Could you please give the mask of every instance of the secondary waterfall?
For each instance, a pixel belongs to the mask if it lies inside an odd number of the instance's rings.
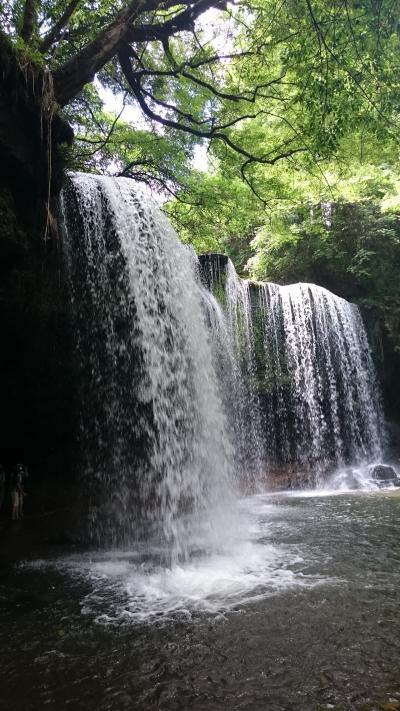
[[[119,541],[140,535],[150,536],[156,525],[178,555],[186,555],[191,547],[200,544],[189,539],[192,534],[204,535],[204,528],[223,526],[232,483],[232,454],[226,419],[217,384],[209,333],[206,326],[203,289],[197,275],[197,265],[193,252],[181,243],[154,202],[130,180],[75,174],[63,192],[62,207],[65,230],[65,249],[70,281],[81,373],[81,426],[82,449],[86,458],[83,490],[88,493],[92,536]]]
[[[315,483],[335,468],[350,464],[357,465],[379,460],[382,456],[383,416],[373,363],[365,329],[358,307],[313,284],[298,284],[287,286],[265,283],[252,283],[239,280],[230,261],[221,255],[206,255],[201,258],[203,281],[221,302],[228,336],[224,339],[230,346],[226,351],[228,355],[220,368],[226,372],[232,359],[241,402],[231,404],[231,418],[237,431],[236,440],[241,451],[242,467],[247,465],[251,472],[250,482],[265,482],[267,476],[291,475],[295,472],[300,482]],[[240,433],[245,421],[245,437]]]
[[[281,287],[265,284],[260,289],[261,307],[265,317],[264,348],[267,380],[273,383],[273,395],[266,424],[269,441],[269,450],[276,458],[278,451],[283,461],[299,463],[303,468],[324,472],[332,465],[341,466],[351,463],[355,464],[380,458],[383,425],[378,391],[372,359],[365,330],[358,307],[313,284],[299,284]]]

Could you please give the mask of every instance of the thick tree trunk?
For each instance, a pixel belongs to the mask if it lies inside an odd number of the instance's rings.
[[[81,91],[86,84],[92,81],[96,73],[116,54],[119,47],[126,37],[135,18],[145,10],[153,9],[159,4],[159,0],[133,0],[128,7],[118,13],[114,21],[99,34],[94,41],[90,43],[80,52],[53,73],[55,98],[60,106],[64,106]]]

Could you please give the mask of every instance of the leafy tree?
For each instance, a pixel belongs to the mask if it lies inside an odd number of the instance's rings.
[[[42,92],[49,121],[62,109],[77,133],[76,165],[101,170],[116,166],[119,172],[160,185],[168,191],[183,185],[188,193],[188,171],[195,144],[210,139],[216,159],[223,162],[226,178],[241,178],[260,199],[264,201],[268,170],[283,159],[320,175],[322,162],[335,151],[350,122],[357,120],[359,126],[379,125],[385,134],[394,127],[398,85],[391,81],[399,47],[398,33],[399,13],[391,0],[265,0],[241,0],[231,5],[222,0],[139,0],[132,2],[101,0],[71,0],[66,4],[60,0],[1,0],[2,28],[0,50],[13,51],[26,78],[29,67],[45,78],[46,92]],[[134,130],[105,114],[93,80],[95,75],[102,86],[124,95],[125,104],[135,105],[145,121],[141,130]],[[211,8],[215,14],[214,32],[201,18]],[[0,95],[10,95],[10,87],[5,88],[7,71],[0,81]]]

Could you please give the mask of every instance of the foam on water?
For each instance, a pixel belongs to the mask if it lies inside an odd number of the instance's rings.
[[[240,524],[235,539],[227,537],[221,544],[219,551],[203,551],[189,560],[167,566],[162,561],[163,550],[138,548],[127,551],[113,551],[69,557],[52,561],[38,561],[24,565],[39,567],[50,566],[90,584],[90,590],[82,601],[82,613],[92,617],[100,624],[148,623],[182,617],[189,618],[204,613],[215,616],[291,589],[304,588],[335,581],[308,571],[314,560],[313,553],[305,546],[272,543],[274,526],[270,524],[277,515],[281,519],[284,507],[273,505],[267,496],[256,496],[241,502]]]
[[[339,467],[335,470],[315,487],[311,488],[304,488],[300,487],[296,489],[274,492],[270,494],[271,497],[282,496],[289,498],[315,498],[328,497],[352,493],[356,494],[363,493],[369,493],[399,491],[399,469],[395,464],[385,462],[384,466],[390,466],[394,471],[397,476],[398,481],[378,481],[372,477],[372,471],[375,466],[381,466],[382,462],[365,462],[356,466]]]

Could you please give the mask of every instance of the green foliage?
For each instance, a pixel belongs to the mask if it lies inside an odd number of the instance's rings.
[[[156,190],[175,195],[176,190],[184,186],[190,175],[193,146],[192,138],[178,131],[171,132],[167,135],[150,129],[145,126],[132,130],[132,125],[122,120],[123,116],[116,122],[116,117],[105,111],[95,85],[87,85],[81,95],[67,107],[66,113],[75,131],[75,143],[73,152],[70,158],[70,168],[76,170],[124,175],[146,183]]]
[[[394,137],[387,133],[385,141],[373,128],[360,130],[349,127],[347,134],[343,136],[332,159],[324,162],[324,176],[313,173],[303,164],[257,166],[257,187],[264,194],[264,205],[232,175],[230,162],[225,172],[225,161],[221,159],[213,175],[206,175],[196,185],[197,195],[201,196],[202,206],[187,208],[175,202],[168,209],[184,239],[191,242],[199,252],[205,249],[225,252],[232,258],[239,272],[254,279],[283,283],[302,281],[317,283],[348,299],[371,309],[378,308],[383,317],[387,332],[394,348],[400,351],[400,202],[399,151]],[[219,208],[219,194],[223,205]]]
[[[33,65],[37,69],[43,69],[45,65],[43,56],[36,47],[32,46],[28,46],[20,37],[15,37],[13,43],[16,54],[18,58],[19,63],[23,68],[27,65]]]
[[[92,70],[68,99],[65,112],[78,134],[70,167],[127,174],[162,190],[163,194],[174,193],[186,204],[198,205],[202,223],[210,217],[210,228],[194,229],[193,241],[210,247],[217,241],[226,246],[242,264],[250,257],[249,240],[265,221],[263,204],[275,209],[276,202],[311,201],[333,158],[346,162],[349,152],[347,145],[357,135],[363,141],[384,144],[384,151],[397,142],[400,87],[398,70],[400,10],[392,0],[283,0],[248,0],[226,7],[220,0],[192,1],[190,22],[182,21],[186,4],[173,6],[162,0],[139,13],[130,25],[129,59],[134,81],[130,83],[119,57],[120,43],[99,64],[92,58],[97,74],[97,85],[90,84],[96,71]],[[89,46],[127,5],[126,0],[95,0],[73,3],[73,9],[47,45],[46,39],[72,3],[61,0],[36,0],[32,31],[25,43],[20,37],[28,0],[1,0],[0,11],[3,27],[24,60],[46,67],[55,75],[68,65],[64,80],[85,63],[81,51]],[[195,148],[206,137],[211,139],[212,174],[203,180],[190,170]],[[105,110],[98,86],[124,98],[127,108],[119,120]],[[186,239],[197,221],[192,210],[169,208]],[[230,191],[236,204],[247,206],[248,216],[230,217],[221,203]],[[200,18],[205,8],[214,7],[213,28]],[[214,212],[207,206],[209,191],[217,196],[218,208]],[[101,46],[93,54],[101,54]]]
[[[400,350],[400,293],[398,277],[400,266],[400,213],[382,212],[380,205],[371,201],[348,202],[338,201],[333,203],[312,205],[281,216],[278,222],[269,229],[262,227],[255,241],[257,255],[253,261],[253,273],[260,278],[281,283],[300,281],[317,283],[348,299],[367,307],[378,307],[384,317],[387,330],[396,349]]]
[[[190,177],[186,192],[191,204],[176,201],[166,205],[166,211],[176,226],[183,241],[192,244],[198,253],[211,252],[221,252],[229,254],[240,268],[252,254],[250,243],[256,227],[262,224],[261,218],[257,223],[257,214],[260,210],[260,204],[256,197],[251,194],[240,179],[227,179],[220,175],[212,175],[195,172]]]

